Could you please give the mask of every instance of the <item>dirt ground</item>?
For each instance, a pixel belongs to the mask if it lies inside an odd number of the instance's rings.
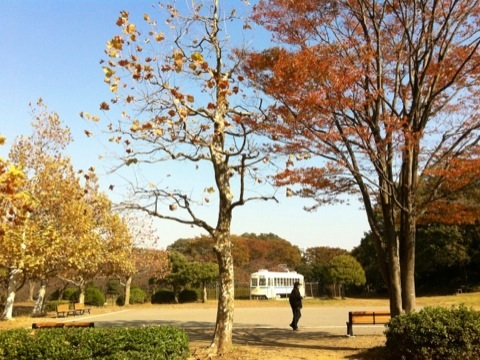
[[[232,360],[255,360],[259,359],[278,360],[291,359],[300,360],[334,360],[341,359],[376,360],[385,359],[384,351],[385,335],[347,337],[344,335],[318,334],[318,332],[300,331],[296,332],[285,330],[261,329],[234,331],[233,340],[234,345],[231,353],[221,357],[221,359]],[[192,359],[199,360],[209,359],[208,345],[212,334],[199,330],[187,330],[190,340]]]

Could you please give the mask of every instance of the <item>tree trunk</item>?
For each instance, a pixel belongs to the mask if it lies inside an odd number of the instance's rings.
[[[233,259],[231,249],[231,243],[228,235],[223,235],[217,242],[217,246],[215,246],[215,250],[217,257],[219,268],[219,295],[215,333],[211,346],[217,348],[217,354],[222,354],[229,351],[232,343],[234,304],[234,274]]]
[[[178,304],[179,302],[179,291],[177,286],[175,285],[173,285],[174,299],[175,303]]]
[[[390,311],[392,316],[396,316],[402,314],[402,295],[401,276],[400,257],[398,243],[398,237],[393,233],[387,241],[387,247],[388,257],[390,260],[388,264],[389,265],[390,283],[390,291],[389,295],[390,299]]]
[[[402,293],[403,309],[408,313],[414,311],[416,306],[415,281],[415,251],[416,229],[416,218],[415,191],[418,183],[417,172],[418,165],[417,165],[419,149],[414,137],[411,139],[407,137],[407,139],[403,156],[400,189],[400,200],[402,205],[401,212],[400,232],[401,270]]]
[[[411,213],[402,214],[401,229],[401,244],[400,248],[401,252],[401,273],[402,295],[403,310],[407,313],[414,311],[416,307],[415,275],[415,251],[416,229],[416,222]]]
[[[391,282],[390,269],[387,252],[386,239],[384,228],[386,222],[383,217],[387,216],[390,219],[393,214],[392,207],[390,206],[390,202],[385,192],[381,192],[380,202],[383,216],[381,220],[379,220],[372,203],[371,195],[367,187],[364,183],[362,177],[358,176],[355,176],[359,185],[367,215],[367,219],[371,230],[374,241],[374,245],[380,271],[382,277],[387,288],[388,294],[391,294],[391,289],[392,287]],[[379,176],[382,188],[386,187],[385,182],[383,181],[381,176]],[[387,159],[384,160],[384,167],[386,168],[389,163]]]
[[[132,276],[129,276],[125,284],[125,298],[124,305],[126,306],[130,304],[130,293],[132,280]]]
[[[15,268],[11,268],[9,274],[8,282],[7,295],[5,306],[2,316],[1,320],[11,320],[13,317],[13,306],[15,299],[16,293],[22,286],[19,281],[20,277],[23,273],[22,269]]]
[[[202,302],[205,303],[207,302],[207,290],[206,283],[205,280],[202,284],[203,291],[203,295]]]
[[[415,310],[416,306],[415,276],[415,230],[409,230],[405,229],[404,236],[402,243],[401,275],[402,289],[402,300],[403,308],[406,313],[409,313]]]
[[[79,300],[78,300],[80,304],[84,304],[85,296],[85,284],[82,283],[79,287],[80,291],[79,298]]]
[[[389,284],[390,311],[392,316],[396,316],[402,314],[402,291],[400,257],[399,238],[397,234],[395,210],[393,206],[393,202],[387,189],[382,196],[382,205],[383,223],[384,229],[383,234],[386,246],[386,253],[388,268]],[[392,190],[390,187],[390,193]]]
[[[37,293],[37,297],[35,305],[33,310],[32,315],[37,315],[44,314],[44,306],[46,290],[46,281],[42,279],[40,286],[40,287]]]
[[[29,289],[28,296],[29,294],[28,300],[29,302],[33,302],[34,300],[33,296],[35,288],[35,282],[31,280],[28,281]]]

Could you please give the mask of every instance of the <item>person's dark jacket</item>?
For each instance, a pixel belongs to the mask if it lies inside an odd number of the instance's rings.
[[[302,297],[298,288],[296,287],[294,287],[290,295],[289,300],[290,304],[292,308],[302,308]]]

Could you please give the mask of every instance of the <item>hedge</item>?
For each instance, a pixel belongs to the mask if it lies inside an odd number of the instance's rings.
[[[416,360],[444,359],[455,360],[480,359],[480,312],[468,308],[463,305],[457,307],[446,308],[438,307],[426,307],[418,312],[414,312],[392,318],[387,326],[386,335],[386,349],[389,355],[389,359]]]
[[[118,360],[122,359],[129,360],[169,360],[186,359],[189,355],[188,337],[184,331],[168,326],[150,326],[134,328],[78,328],[44,329],[35,330],[27,329],[20,329],[8,330],[0,332],[0,360],[80,360],[95,359]]]

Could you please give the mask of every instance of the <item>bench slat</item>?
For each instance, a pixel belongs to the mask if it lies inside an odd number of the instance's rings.
[[[90,308],[86,308],[84,303],[76,303],[74,304],[73,305],[73,309],[70,309],[70,305],[68,304],[60,304],[56,306],[56,309],[57,317],[62,316],[62,317],[66,317],[70,315],[76,316],[77,315],[84,315],[85,313],[89,313],[90,315]]]
[[[59,304],[56,306],[56,310],[57,316],[58,318],[61,314],[62,317],[66,317],[71,314],[74,315],[75,315],[75,311],[69,308],[69,304]]]
[[[79,314],[82,315],[86,312],[88,312],[90,315],[90,308],[86,308],[84,303],[75,303],[74,306],[74,311]]]
[[[347,336],[353,336],[353,324],[360,324],[358,325],[367,324],[384,324],[388,322],[391,318],[390,311],[356,311],[352,312],[349,312],[349,320],[347,323]]]

